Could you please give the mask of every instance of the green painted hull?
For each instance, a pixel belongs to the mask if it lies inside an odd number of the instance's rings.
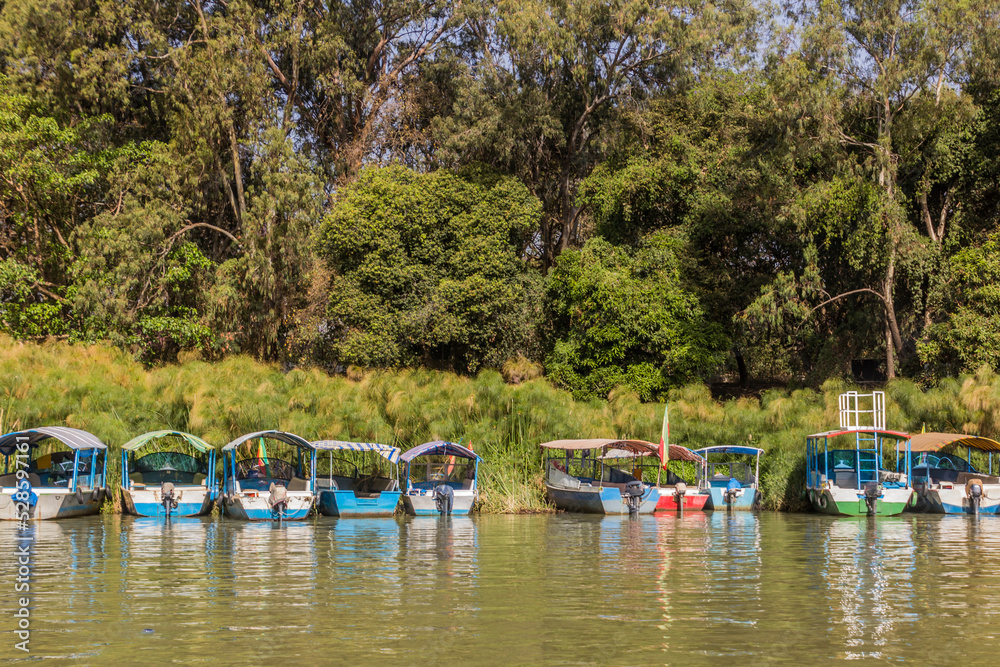
[[[828,491],[810,490],[809,495],[812,506],[817,512],[833,515],[844,516],[868,516],[868,510],[866,502],[862,499],[857,499],[855,494],[851,492],[854,497],[842,497],[838,500]],[[876,501],[876,516],[895,516],[900,514],[906,509],[909,498],[902,499],[898,498],[886,499],[880,499]],[[901,496],[897,492],[895,496]]]

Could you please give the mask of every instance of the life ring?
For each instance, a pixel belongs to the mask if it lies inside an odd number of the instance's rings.
[[[911,508],[915,508],[919,501],[919,497],[916,492],[912,492],[908,504]]]
[[[820,492],[817,500],[817,504],[820,509],[826,509],[828,505],[828,501],[824,492]]]

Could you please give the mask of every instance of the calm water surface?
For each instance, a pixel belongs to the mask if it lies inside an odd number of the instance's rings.
[[[731,664],[800,663],[852,659],[930,664],[997,664],[1000,651],[1000,518],[909,516],[871,520],[814,516],[715,512],[630,519],[565,515],[395,519],[325,519],[275,526],[214,519],[161,521],[110,516],[47,522],[34,527],[30,658],[55,657],[76,664],[106,664],[113,661],[236,663],[313,662],[370,664],[380,658],[401,664],[510,663],[593,664]],[[3,620],[0,658],[25,659],[13,646],[15,524],[0,525]]]

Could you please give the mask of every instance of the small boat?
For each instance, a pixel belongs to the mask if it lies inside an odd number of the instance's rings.
[[[301,520],[307,517],[314,503],[316,451],[311,443],[298,435],[275,430],[268,430],[241,436],[223,447],[223,508],[227,517],[250,521]],[[275,457],[268,454],[264,441],[275,441],[288,446],[281,449],[290,450],[295,458],[295,462]]]
[[[478,497],[477,479],[480,457],[471,450],[456,443],[444,441],[431,441],[410,449],[400,456],[400,461],[405,464],[405,491],[402,496],[406,513],[419,516],[425,515],[470,514],[473,506]]]
[[[361,443],[338,441],[318,441],[311,443],[317,451],[317,466],[327,463],[326,477],[317,470],[317,508],[321,514],[337,517],[369,517],[392,516],[398,504],[401,495],[398,479],[398,465],[401,453],[399,448],[376,443]],[[384,476],[376,466],[363,475],[355,463],[348,459],[334,456],[334,452],[374,453],[396,468],[396,476]],[[335,469],[348,472],[350,474],[336,474]],[[324,459],[322,452],[327,452],[329,456]]]
[[[699,487],[707,492],[711,498],[708,509],[751,510],[755,508],[758,497],[759,481],[759,460],[763,450],[758,448],[743,446],[723,446],[705,447],[694,452],[705,459]],[[735,456],[753,460],[752,468],[749,461],[731,458]],[[722,456],[728,456],[725,460],[718,460]]]
[[[214,448],[202,439],[187,433],[173,430],[160,430],[140,435],[123,445],[121,454],[123,499],[126,512],[137,516],[156,517],[188,517],[211,513],[218,491],[215,476],[216,453]],[[139,450],[144,450],[140,457]]]
[[[1000,442],[987,438],[962,434],[936,433],[923,433],[912,437],[910,441],[910,463],[914,490],[919,499],[918,508],[932,513],[955,514],[1000,514],[1000,477],[992,476],[992,454],[1000,451]],[[981,473],[972,466],[971,450],[978,450],[989,454],[989,474]],[[966,459],[956,455],[959,447],[966,447]]]
[[[690,486],[680,477],[673,472],[664,468],[667,475],[665,483],[661,483],[659,477],[657,484],[659,491],[659,498],[656,505],[656,512],[698,511],[711,508],[708,505],[711,496],[695,483]],[[668,460],[680,460],[694,463],[697,471],[701,471],[704,465],[702,457],[689,449],[679,445],[670,444],[665,446],[668,452]]]
[[[0,476],[0,520],[44,520],[97,514],[106,495],[105,476],[107,447],[95,435],[74,428],[51,426],[12,432],[0,437],[0,451],[4,456],[5,470],[12,472]]]
[[[580,439],[551,441],[540,445],[546,452],[546,489],[548,498],[557,508],[568,512],[600,514],[650,514],[654,512],[660,497],[660,490],[654,485],[643,481],[645,470],[652,465],[642,462],[649,457],[654,458],[656,469],[660,468],[657,445],[642,440],[598,439]]]
[[[885,429],[884,391],[862,394],[851,391],[840,395],[840,429],[806,436],[806,493],[811,504],[817,511],[830,514],[858,516],[891,516],[901,514],[912,497],[910,462],[910,435]],[[904,470],[895,473],[884,466],[883,451],[886,439],[893,442],[890,452],[901,452],[904,457]]]

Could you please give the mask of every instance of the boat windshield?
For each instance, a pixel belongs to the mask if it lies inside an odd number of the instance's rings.
[[[418,489],[430,489],[443,484],[456,489],[472,489],[476,471],[475,462],[472,460],[448,456],[427,456],[409,462],[409,473],[410,487]]]
[[[51,440],[42,443],[34,448],[32,454],[36,457],[29,461],[27,470],[33,485],[42,486],[69,486],[72,482],[76,452],[61,445],[58,441]],[[78,476],[90,474],[92,459],[90,451],[81,451],[79,459],[76,465],[76,472]],[[102,457],[99,456],[97,466],[99,474],[103,472]]]
[[[198,484],[204,481],[207,476],[207,463],[200,461],[196,457],[179,452],[164,452],[152,452],[141,457],[130,466],[130,478],[134,481],[140,481],[146,484],[157,484],[168,482],[179,484]]]

